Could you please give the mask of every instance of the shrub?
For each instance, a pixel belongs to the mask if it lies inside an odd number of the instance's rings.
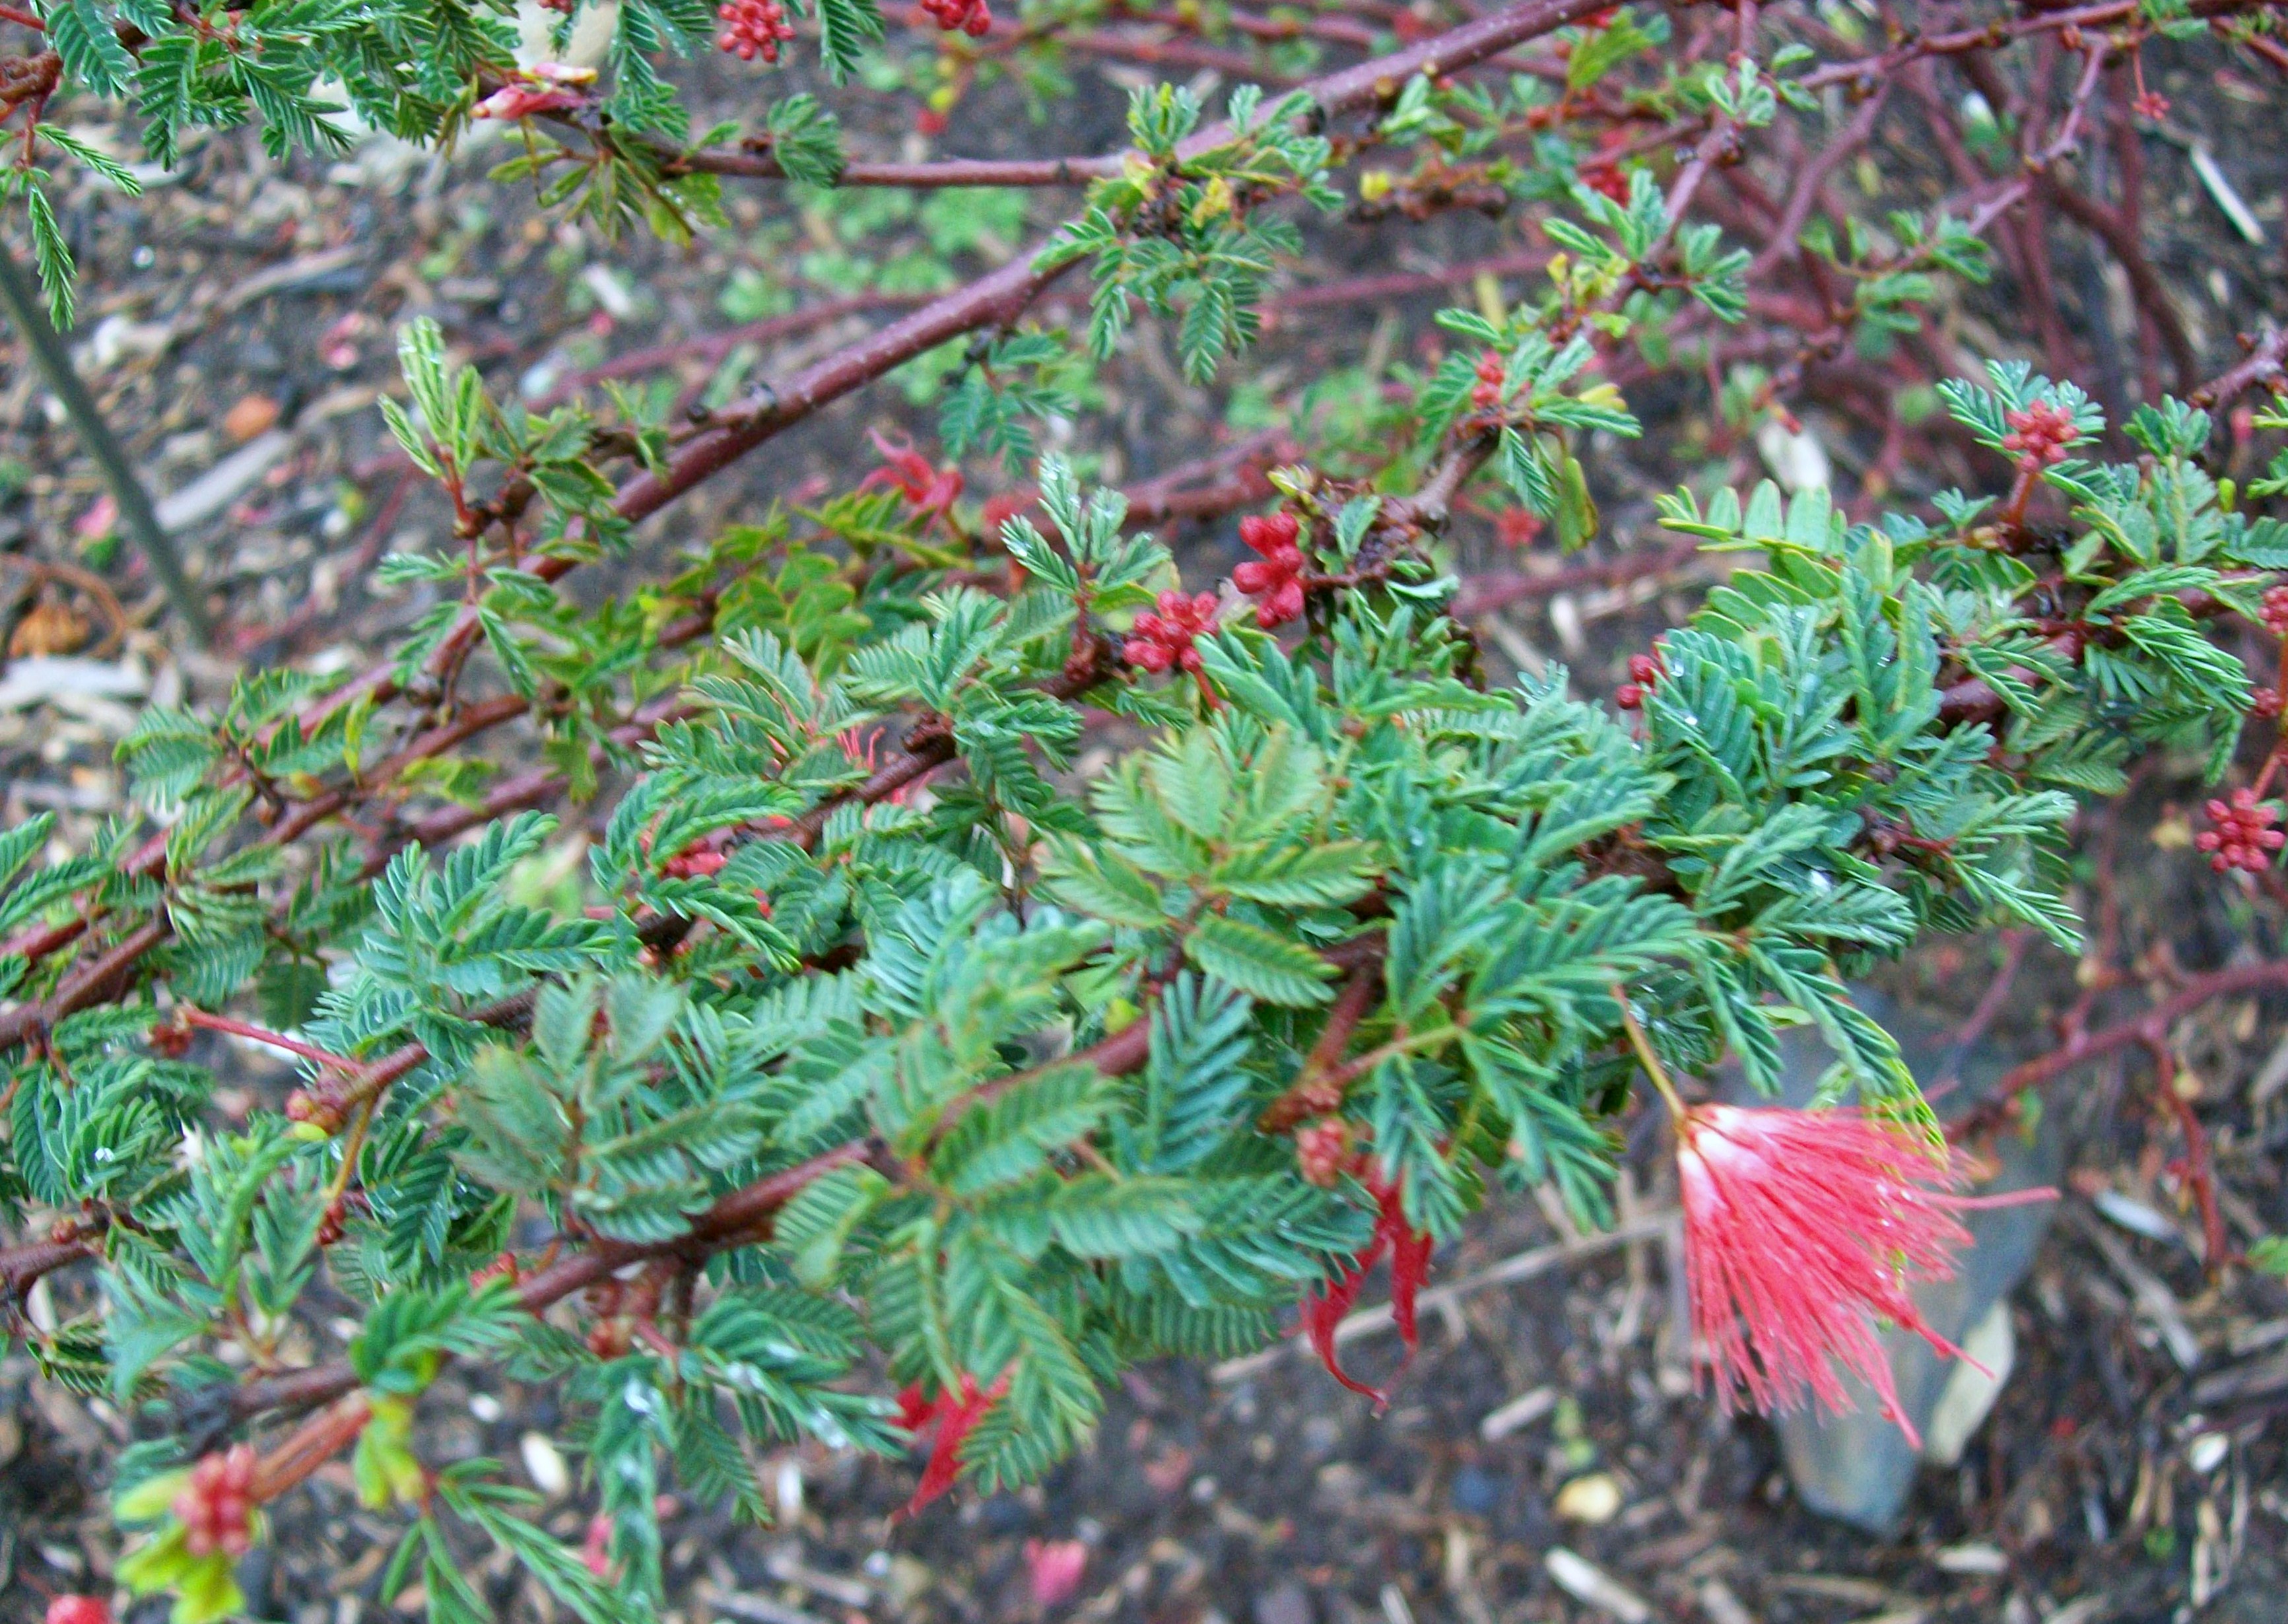
[[[9,1116],[0,1186],[24,1242],[0,1254],[7,1288],[93,1278],[54,1331],[25,1333],[47,1377],[130,1406],[148,1424],[116,1469],[130,1588],[174,1591],[180,1620],[223,1615],[266,1506],[346,1450],[362,1497],[411,1519],[390,1584],[421,1580],[433,1618],[489,1616],[453,1553],[468,1529],[504,1548],[582,1618],[622,1618],[659,1593],[663,1486],[765,1514],[749,1445],[785,1438],[926,1456],[916,1497],[1032,1480],[1088,1434],[1107,1383],[1138,1358],[1243,1352],[1299,1321],[1336,1373],[1331,1327],[1386,1258],[1403,1331],[1433,1252],[1500,1189],[1548,1182],[1593,1223],[1638,1085],[1668,1095],[1692,1156],[1713,1126],[1678,1090],[1728,1055],[1768,1086],[1785,1025],[1815,1025],[1838,1055],[1828,1111],[1785,1128],[1896,1184],[1842,1225],[1824,1303],[1767,1312],[1749,1276],[1695,1281],[1734,1380],[1760,1399],[1829,1391],[1901,1275],[1868,1231],[1914,1214],[1914,1268],[1942,1270],[1949,1166],[1929,1106],[1845,979],[1931,931],[2014,923],[2071,949],[2067,824],[2149,751],[2188,754],[2223,778],[2260,695],[2233,650],[2288,561],[2288,456],[2243,488],[2219,477],[2215,409],[2281,377],[2276,336],[2216,380],[2117,415],[2020,359],[1945,384],[1913,434],[1971,458],[1981,488],[1849,517],[1824,489],[1698,482],[1658,504],[1672,535],[1745,563],[1635,661],[1617,704],[1577,697],[1560,669],[1500,686],[1456,607],[1450,521],[1476,491],[1569,549],[1597,534],[1596,448],[1641,432],[1618,381],[1714,371],[1727,323],[1752,338],[1734,415],[1774,421],[1847,350],[1880,360],[1911,349],[1942,288],[1991,273],[1984,234],[2041,195],[2149,35],[2277,52],[2262,7],[2080,7],[1855,50],[1831,29],[1526,0],[1405,46],[1336,12],[1296,27],[1333,50],[1392,49],[1283,95],[1138,91],[1116,158],[954,168],[980,184],[1092,183],[1053,240],[769,388],[692,421],[497,400],[431,322],[406,323],[389,428],[452,506],[451,537],[386,569],[436,602],[386,662],[351,680],[261,670],[212,713],[153,708],[120,749],[141,813],[59,857],[44,817],[0,835],[0,986]],[[521,126],[504,176],[604,227],[706,229],[726,178],[928,186],[930,164],[862,164],[808,93],[694,141],[660,57],[711,44],[768,63],[799,33],[838,80],[871,57],[884,24],[868,0],[722,7],[623,0],[604,72],[518,66],[505,12],[461,3],[185,12],[48,0],[22,161],[11,173],[60,316],[73,275],[32,154],[130,172],[42,113],[61,76],[91,96],[132,96],[157,163],[189,126],[257,120],[274,153],[339,144],[334,103],[404,138],[448,147],[478,117]],[[1140,319],[1164,318],[1195,382],[1250,346],[1298,203],[1368,216],[1529,205],[1555,250],[1537,297],[1437,315],[1450,346],[1394,402],[1368,401],[1233,500],[1251,559],[1214,591],[1035,437]],[[900,443],[858,488],[696,541],[663,582],[584,608],[556,584],[632,548],[635,524],[831,401],[951,340],[969,343],[940,391],[945,448],[1037,478],[986,521],[956,468]],[[2027,42],[2079,66],[2017,133],[2022,163],[1878,227],[1823,200],[1827,171],[1875,133],[1887,79]],[[415,1408],[448,1359],[557,1387],[604,1517],[585,1556],[542,1532],[488,1462],[421,1460]],[[1791,119],[1827,138],[1753,251],[1694,211],[1760,131]],[[1015,55],[982,5],[929,9],[957,74],[1009,73],[1084,28],[1082,8],[1029,7]],[[237,1033],[297,1058],[291,1097],[226,1122],[202,1032]],[[2213,815],[2218,867],[2269,871],[2271,756]],[[1041,292],[1082,262],[1094,277],[1084,337],[1023,324]],[[319,1291],[359,1310],[341,1357],[306,1360],[295,1326]],[[536,764],[485,781],[470,743],[522,719]],[[1084,776],[1080,746],[1107,712],[1139,743]],[[1370,147],[1412,155],[1407,175],[1356,166]],[[592,843],[557,821],[561,801],[594,807]]]

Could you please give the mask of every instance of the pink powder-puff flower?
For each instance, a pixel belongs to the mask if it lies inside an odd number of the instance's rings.
[[[1950,1278],[1954,1254],[1972,1238],[1956,1215],[1967,1208],[2054,1198],[2046,1189],[1980,1199],[1959,1195],[1966,1176],[1958,1156],[1941,1161],[1895,1130],[1856,1111],[1757,1109],[1704,1104],[1688,1109],[1680,1118],[1679,1155],[1688,1293],[1700,1357],[1727,1407],[1740,1397],[1766,1411],[1799,1404],[1807,1393],[1832,1412],[1850,1408],[1842,1373],[1855,1373],[1875,1389],[1885,1414],[1919,1448],[1919,1438],[1903,1412],[1876,1322],[1880,1319],[1918,1333],[1942,1355],[1965,1357],[1927,1323],[1906,1289],[1911,1282]]]

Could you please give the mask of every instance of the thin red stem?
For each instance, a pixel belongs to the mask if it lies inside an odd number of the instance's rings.
[[[234,1035],[288,1052],[326,1068],[354,1075],[361,1069],[358,1063],[291,1037],[232,1017],[211,1014],[195,1007],[181,1007],[177,1011],[179,1019],[186,1024]]]

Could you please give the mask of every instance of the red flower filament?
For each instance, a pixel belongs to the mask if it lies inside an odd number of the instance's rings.
[[[1374,1399],[1378,1411],[1388,1403],[1388,1393],[1355,1379],[1342,1369],[1336,1349],[1336,1329],[1351,1310],[1370,1271],[1386,1252],[1391,1260],[1391,1311],[1410,1361],[1419,1343],[1416,1302],[1426,1275],[1434,1243],[1430,1235],[1414,1230],[1404,1215],[1399,1187],[1370,1175],[1367,1183],[1379,1204],[1376,1228],[1368,1247],[1354,1258],[1339,1278],[1307,1290],[1301,1302],[1301,1329],[1329,1373],[1342,1386]]]
[[[1679,1155],[1688,1290],[1698,1354],[1728,1409],[1744,1393],[1752,1406],[1768,1410],[1799,1404],[1807,1392],[1832,1412],[1851,1408],[1841,1373],[1855,1373],[1875,1389],[1885,1414],[1919,1448],[1919,1438],[1903,1413],[1875,1321],[1879,1318],[1919,1333],[1942,1355],[1964,1356],[1928,1325],[1905,1288],[1911,1281],[1950,1278],[1952,1254],[1972,1238],[1954,1214],[1975,1206],[2048,1198],[2055,1192],[2036,1190],[1977,1200],[1954,1193],[1964,1181],[1958,1162],[1937,1162],[1895,1131],[1854,1110],[1750,1109],[1714,1105],[1691,1108],[1680,1120]]]
[[[1179,591],[1164,591],[1158,597],[1158,613],[1139,614],[1123,651],[1128,662],[1147,671],[1159,673],[1174,668],[1197,674],[1203,660],[1194,643],[1197,636],[1214,630],[1217,620],[1217,601],[1213,594],[1204,593],[1188,598]]]
[[[2274,826],[2280,818],[2279,809],[2272,804],[2258,801],[2253,792],[2244,787],[2232,791],[2229,801],[2213,799],[2206,803],[2205,813],[2214,827],[2196,836],[2196,848],[2210,855],[2211,868],[2220,874],[2236,868],[2257,873],[2269,869],[2274,854],[2288,842],[2288,835]]]
[[[910,1517],[951,1488],[960,1470],[959,1449],[964,1440],[1007,1389],[1009,1378],[1005,1374],[989,1389],[981,1389],[973,1375],[965,1372],[961,1376],[958,1394],[943,1392],[926,1399],[918,1385],[909,1386],[900,1393],[897,1425],[917,1437],[933,1424],[936,1429],[920,1484],[900,1516]]]
[[[947,513],[964,489],[964,477],[957,467],[936,468],[907,441],[869,430],[869,434],[886,466],[869,473],[860,483],[860,489],[895,488],[916,512],[938,518]]]
[[[1298,544],[1301,527],[1295,515],[1283,512],[1267,516],[1252,515],[1240,521],[1240,539],[1259,557],[1237,566],[1233,574],[1234,584],[1243,593],[1257,599],[1257,625],[1267,630],[1301,617],[1305,595],[1302,577],[1306,563]]]

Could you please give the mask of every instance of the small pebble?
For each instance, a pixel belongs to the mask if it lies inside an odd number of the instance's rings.
[[[1545,1556],[1545,1566],[1553,1582],[1576,1599],[1626,1624],[1648,1624],[1654,1614],[1647,1603],[1600,1568],[1571,1550],[1561,1546],[1551,1548]]]
[[[1291,1580],[1256,1596],[1251,1608],[1253,1624],[1315,1624],[1315,1612],[1308,1594],[1300,1584]]]
[[[234,442],[243,443],[266,432],[275,424],[281,413],[280,402],[266,395],[251,394],[241,398],[226,413],[222,426],[226,433]]]
[[[520,1438],[519,1446],[521,1461],[535,1487],[550,1499],[560,1498],[569,1491],[571,1481],[568,1469],[560,1450],[545,1434],[529,1430]]]
[[[1450,1502],[1456,1509],[1470,1515],[1488,1515],[1501,1502],[1505,1487],[1505,1481],[1474,1466],[1464,1466],[1456,1472],[1450,1492]]]
[[[1610,1474],[1600,1472],[1576,1477],[1563,1485],[1555,1498],[1553,1509],[1561,1519],[1587,1524],[1601,1524],[1612,1519],[1620,1510],[1625,1498],[1620,1485]]]

